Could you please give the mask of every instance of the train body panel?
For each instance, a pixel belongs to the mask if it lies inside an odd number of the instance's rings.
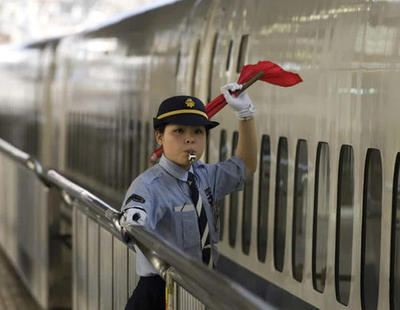
[[[253,178],[248,180],[243,191],[218,202],[221,214],[221,238],[219,250],[228,260],[319,309],[399,309],[400,305],[397,295],[400,289],[397,184],[400,143],[395,137],[400,128],[397,119],[399,90],[397,86],[400,36],[400,4],[389,1],[288,1],[218,1],[180,1],[126,18],[107,26],[52,42],[37,49],[23,49],[13,54],[23,58],[11,65],[11,58],[1,64],[1,79],[8,80],[9,91],[0,91],[0,109],[2,116],[1,136],[24,148],[29,133],[36,132],[35,144],[41,151],[28,148],[48,165],[61,170],[114,204],[120,205],[123,194],[134,177],[149,167],[147,157],[155,147],[151,119],[163,98],[177,94],[195,95],[207,103],[220,93],[220,86],[237,79],[242,65],[270,59],[286,69],[300,73],[304,82],[291,88],[283,88],[258,82],[249,91],[257,110],[257,132],[259,144],[259,167]],[[222,124],[211,132],[204,161],[215,162],[233,155],[237,137],[236,116],[227,107],[213,118]],[[20,125],[24,114],[35,115],[35,132]],[[17,114],[19,121],[8,126],[11,114]],[[24,87],[24,93],[15,90]]]

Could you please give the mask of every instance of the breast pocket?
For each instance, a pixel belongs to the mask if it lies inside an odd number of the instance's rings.
[[[191,206],[186,206],[182,208],[177,207],[175,210],[175,214],[177,227],[177,239],[182,241],[182,248],[190,254],[194,255],[200,248],[200,237],[198,225],[197,214],[195,210],[193,205]]]

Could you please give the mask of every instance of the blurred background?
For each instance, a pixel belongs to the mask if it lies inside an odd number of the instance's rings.
[[[153,6],[168,1],[150,0],[0,0],[0,44],[14,43],[17,44],[23,42],[57,36],[79,31],[86,28],[94,26],[111,18],[133,11],[144,9],[149,6]]]

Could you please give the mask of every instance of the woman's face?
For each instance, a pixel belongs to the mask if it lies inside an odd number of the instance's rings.
[[[173,124],[167,124],[163,133],[156,131],[156,139],[158,144],[163,146],[163,150],[164,154],[167,158],[183,168],[187,170],[189,169],[191,164],[189,161],[189,154],[195,154],[197,160],[203,155],[206,142],[206,130],[204,126],[193,126]]]

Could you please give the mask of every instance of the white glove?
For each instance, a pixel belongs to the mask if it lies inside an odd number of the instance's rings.
[[[146,212],[143,208],[139,207],[131,207],[133,208],[126,209],[123,214],[120,220],[120,225],[124,228],[129,224],[138,225],[144,226],[146,218],[147,215]]]
[[[229,83],[224,86],[221,89],[222,94],[224,95],[225,99],[229,105],[236,111],[239,119],[243,120],[247,120],[252,119],[256,110],[250,98],[246,92],[244,92],[237,97],[235,97],[229,92],[234,92],[241,89],[243,86],[242,84],[234,83]]]

